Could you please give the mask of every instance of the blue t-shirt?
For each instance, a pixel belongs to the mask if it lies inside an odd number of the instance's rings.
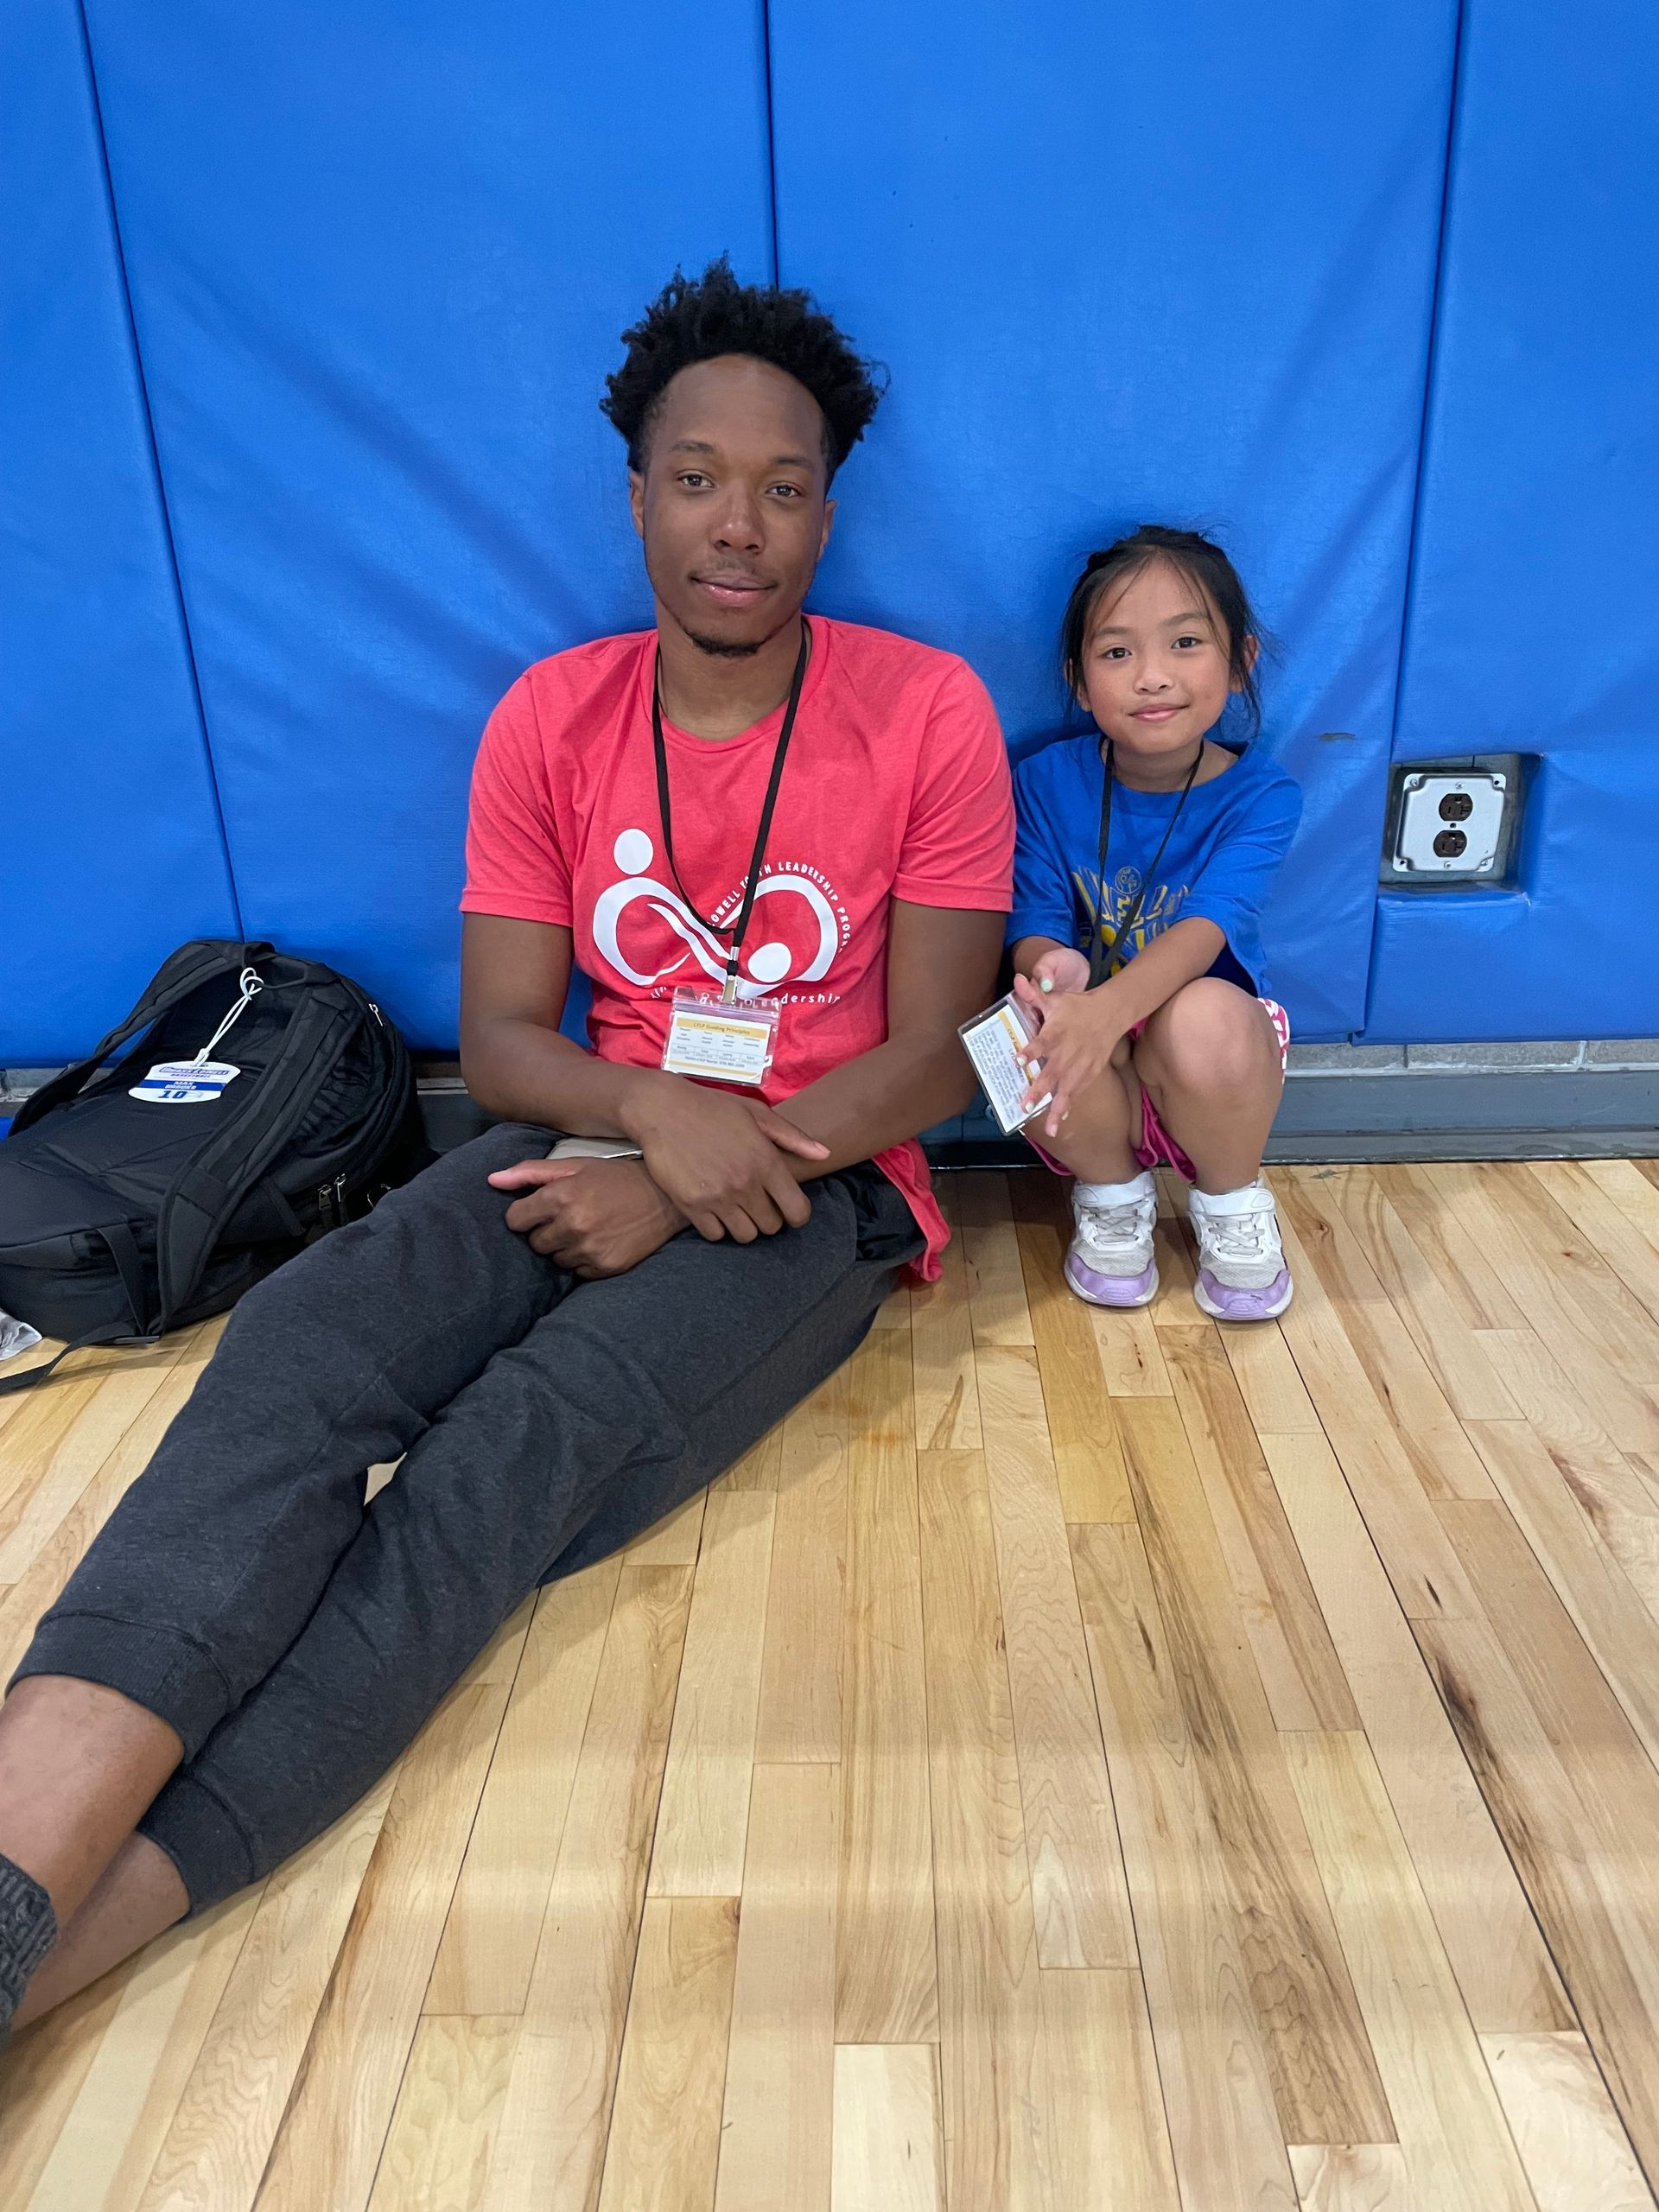
[[[1125,958],[1178,920],[1202,917],[1223,930],[1227,943],[1210,971],[1265,997],[1272,995],[1259,931],[1260,911],[1300,821],[1302,798],[1297,784],[1268,754],[1251,746],[1217,777],[1192,787],[1140,909]],[[1096,867],[1104,770],[1098,735],[1093,732],[1050,745],[1020,765],[1014,776],[1017,827],[1014,899],[1007,941],[1039,934],[1089,951],[1102,887]],[[1179,791],[1153,793],[1130,790],[1118,781],[1114,789],[1104,891],[1103,944],[1109,957],[1179,799]]]

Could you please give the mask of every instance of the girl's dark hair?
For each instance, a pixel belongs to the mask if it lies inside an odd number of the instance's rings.
[[[1252,734],[1260,729],[1261,696],[1249,641],[1262,642],[1262,634],[1237,573],[1224,549],[1200,532],[1146,523],[1108,547],[1090,554],[1072,589],[1062,620],[1060,644],[1062,670],[1069,695],[1074,698],[1084,690],[1084,657],[1094,612],[1106,589],[1127,582],[1156,559],[1168,562],[1193,588],[1225,627],[1230,676],[1239,690]]]
[[[791,375],[809,391],[822,410],[826,474],[831,480],[873,417],[885,388],[885,371],[861,356],[805,290],[741,284],[723,254],[694,278],[678,270],[635,324],[621,334],[627,351],[620,368],[609,377],[601,408],[627,442],[629,467],[641,470],[650,432],[665,387],[679,371],[696,362],[728,354],[756,358]]]

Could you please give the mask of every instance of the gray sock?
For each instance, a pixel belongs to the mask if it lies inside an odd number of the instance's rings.
[[[0,1853],[0,2045],[3,2044],[29,1980],[57,1940],[57,1922],[48,1894],[42,1885],[3,1854]]]

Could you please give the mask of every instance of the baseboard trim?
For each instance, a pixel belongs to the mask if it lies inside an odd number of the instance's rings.
[[[1289,1085],[1267,1151],[1269,1161],[1281,1164],[1630,1157],[1659,1157],[1659,1068],[1497,1073],[1389,1072],[1373,1075],[1302,1073]],[[456,1077],[422,1079],[418,1092],[429,1142],[443,1152],[480,1134],[492,1123]],[[928,1143],[929,1157],[938,1168],[1007,1167],[1031,1163],[1029,1147],[969,1122]]]

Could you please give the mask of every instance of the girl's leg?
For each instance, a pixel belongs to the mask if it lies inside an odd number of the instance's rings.
[[[1034,1141],[1046,1157],[1070,1169],[1077,1179],[1072,1193],[1075,1230],[1065,1257],[1065,1274],[1072,1291],[1089,1303],[1114,1307],[1138,1306],[1150,1302],[1159,1287],[1154,1248],[1157,1193],[1151,1174],[1141,1167],[1135,1149],[1142,1128],[1141,1090],[1128,1040],[1122,1041],[1106,1075],[1074,1104],[1057,1140],[1041,1130]]]
[[[1151,1018],[1135,1047],[1136,1066],[1168,1138],[1188,1155],[1194,1179],[1190,1214],[1201,1252],[1194,1296],[1201,1310],[1218,1319],[1243,1322],[1274,1319],[1289,1305],[1294,1288],[1284,1262],[1272,1193],[1260,1179],[1262,1151],[1282,1090],[1281,1050],[1274,1025],[1259,1000],[1213,976],[1188,983]]]
[[[130,1834],[89,1895],[68,1921],[56,1943],[29,1984],[12,2024],[18,2030],[93,1982],[186,1916],[190,1904],[182,1882],[168,1854],[143,1835]]]
[[[1139,1088],[1128,1039],[1120,1042],[1110,1071],[1077,1101],[1057,1137],[1050,1137],[1039,1122],[1030,1126],[1039,1149],[1086,1184],[1118,1185],[1130,1180],[1141,1171],[1134,1149],[1141,1123]]]

